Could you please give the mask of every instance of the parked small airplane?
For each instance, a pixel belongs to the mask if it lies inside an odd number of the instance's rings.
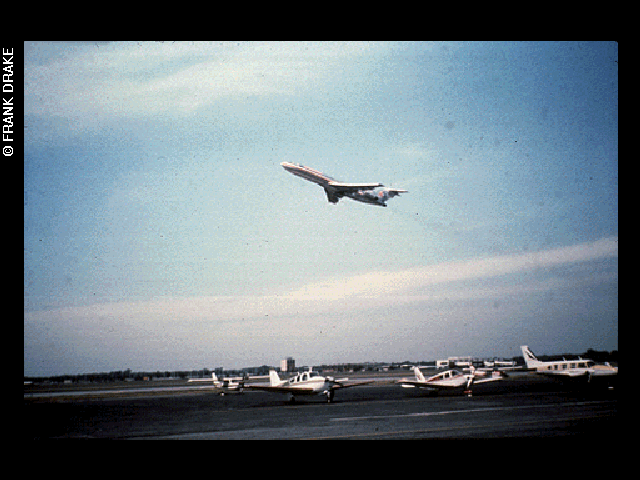
[[[464,392],[470,397],[472,393],[471,388],[474,383],[476,384],[497,381],[504,379],[507,375],[501,371],[479,372],[477,374],[475,368],[471,365],[469,374],[464,374],[457,370],[448,370],[426,378],[418,366],[413,367],[415,374],[415,380],[404,378],[398,381],[404,388],[414,388],[412,387],[426,388],[432,391],[464,389]]]
[[[610,366],[607,362],[605,365],[596,365],[593,360],[579,358],[578,360],[562,361],[539,361],[528,346],[521,346],[525,362],[528,369],[534,369],[536,373],[558,377],[569,378],[586,377],[590,383],[593,378],[600,377],[609,377],[616,376],[619,368]]]
[[[343,197],[347,197],[360,202],[386,207],[386,203],[389,199],[408,191],[406,190],[384,187],[383,183],[349,183],[339,182],[323,173],[312,168],[297,164],[282,161],[281,166],[291,173],[304,179],[317,184],[324,188],[329,202],[336,204]]]
[[[270,385],[266,385],[254,384],[245,386],[246,389],[260,390],[278,393],[284,393],[290,395],[289,401],[293,403],[297,395],[325,395],[329,404],[333,399],[335,390],[342,388],[346,388],[373,383],[372,381],[345,383],[349,378],[343,378],[335,380],[333,377],[325,377],[310,369],[287,380],[281,380],[275,370],[270,370],[269,374],[270,380]]]
[[[192,378],[187,381],[190,382],[212,382],[214,387],[218,390],[218,395],[223,396],[227,393],[242,393],[244,386],[244,377],[228,377],[219,379],[214,372],[211,378]]]

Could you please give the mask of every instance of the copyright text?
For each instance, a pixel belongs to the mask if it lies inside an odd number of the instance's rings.
[[[9,156],[13,155],[13,146],[6,143],[13,142],[13,118],[13,101],[14,85],[13,81],[14,77],[13,65],[13,48],[2,48],[2,81],[3,85],[2,90],[2,104],[3,114],[2,135],[3,147],[2,151],[4,156]]]

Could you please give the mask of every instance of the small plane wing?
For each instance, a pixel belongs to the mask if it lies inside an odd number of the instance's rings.
[[[569,370],[565,371],[543,371],[537,372],[547,376],[558,377],[566,377],[573,378],[582,376],[586,376],[590,373],[587,371],[582,371]]]
[[[344,381],[349,379],[339,379],[334,382],[336,383],[335,384],[334,389],[343,388],[348,388],[352,387],[365,385],[374,383],[377,381],[373,380],[365,381],[360,381],[356,382],[354,381],[347,383]]]
[[[459,389],[463,384],[448,384],[428,382],[423,382],[415,380],[402,379],[397,382],[404,386],[423,388],[428,388],[440,390],[450,390]]]
[[[474,380],[474,384],[487,383],[487,382],[500,381],[505,379],[505,377],[503,376],[498,376],[494,377],[476,378]]]
[[[420,388],[423,387],[427,387],[428,385],[424,382],[413,380],[405,379],[401,379],[396,383],[400,383],[403,387],[416,387]]]
[[[254,384],[256,385],[245,385],[244,389],[259,390],[280,393],[289,393],[298,395],[311,394],[316,394],[319,392],[311,387],[305,388],[307,387],[298,386],[294,387],[289,385],[287,386],[275,386]],[[374,380],[368,381],[352,382],[346,383],[347,378],[332,381],[333,385],[330,388],[335,389],[347,388],[369,384],[375,382]]]
[[[306,394],[310,394],[317,393],[313,388],[309,387],[310,388],[301,387],[281,386],[259,385],[247,385],[243,388],[247,389],[267,391],[272,392],[281,393]]]

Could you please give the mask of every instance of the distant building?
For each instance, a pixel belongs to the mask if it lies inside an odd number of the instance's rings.
[[[492,360],[488,360],[470,356],[452,356],[445,360],[438,360],[436,364],[438,368],[457,368],[467,368],[471,366],[476,368],[483,367],[508,367],[515,366],[515,362],[509,361],[501,361],[493,359]]]
[[[281,360],[280,364],[280,368],[281,372],[291,372],[295,370],[295,360],[291,357],[286,357],[285,359]]]

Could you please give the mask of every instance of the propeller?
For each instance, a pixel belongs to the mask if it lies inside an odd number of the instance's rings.
[[[471,397],[472,395],[471,387],[474,381],[475,377],[475,369],[472,365],[470,368],[470,373],[467,377],[467,381],[465,393],[467,393],[468,397]]]

